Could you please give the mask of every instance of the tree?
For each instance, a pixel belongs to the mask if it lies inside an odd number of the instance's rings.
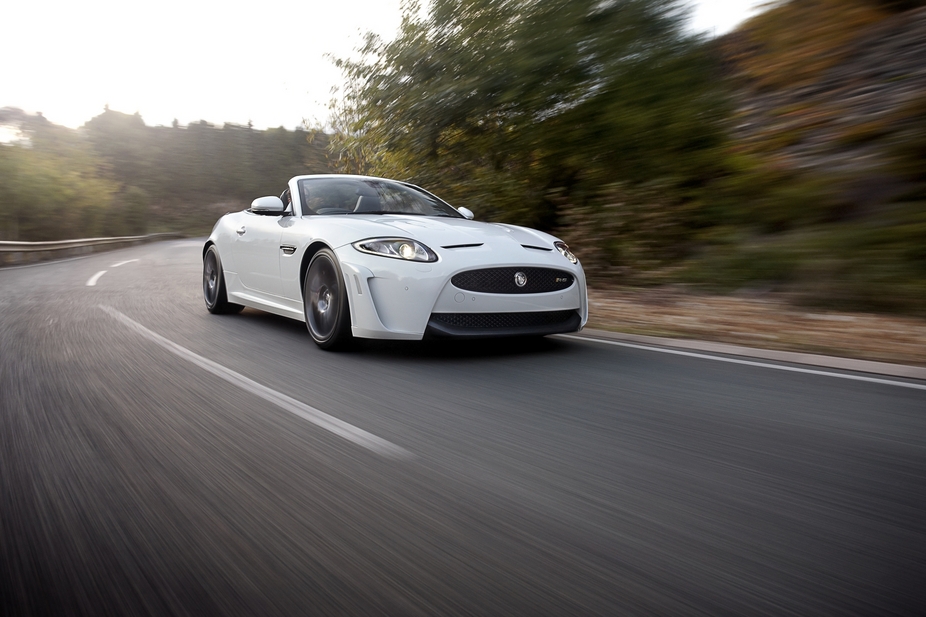
[[[110,205],[116,187],[100,173],[103,165],[86,139],[72,130],[54,125],[41,116],[22,115],[20,129],[27,139],[22,143],[0,146],[0,231],[7,239],[33,241],[57,240],[72,237],[87,237],[101,234],[106,210]]]
[[[556,203],[548,197],[552,193],[587,202],[602,183],[625,179],[632,185],[665,178],[680,191],[697,183],[716,159],[715,151],[724,138],[720,123],[726,115],[710,72],[711,64],[696,40],[682,34],[683,13],[678,2],[650,0],[571,0],[435,0],[424,17],[416,4],[406,5],[398,37],[389,44],[369,35],[357,61],[338,60],[347,80],[334,122],[339,131],[331,145],[351,167],[426,183],[454,201],[490,218],[500,218],[549,228],[556,224]]]
[[[107,107],[104,112],[87,122],[84,127],[95,150],[107,162],[114,177],[123,181],[138,185],[148,177],[157,154],[149,140],[150,133],[139,113],[131,115],[112,110]],[[150,189],[154,187],[141,184],[143,188]]]
[[[292,175],[327,172],[326,137],[301,130],[291,131],[281,128],[264,131],[227,123],[220,129],[203,120],[189,126],[147,127],[138,114],[129,115],[108,109],[76,131],[55,125],[40,115],[33,116],[11,108],[0,109],[0,121],[18,128],[25,137],[20,143],[0,144],[0,239],[45,240],[106,235],[136,235],[152,229],[174,229],[204,233],[214,223],[217,210],[226,211],[229,202],[246,203],[259,195],[278,194]]]

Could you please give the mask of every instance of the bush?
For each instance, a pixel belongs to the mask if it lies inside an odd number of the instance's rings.
[[[128,235],[142,235],[146,233],[147,229],[149,209],[149,198],[147,193],[143,190],[136,187],[130,187],[126,192],[122,200],[122,215],[125,221],[125,227]]]

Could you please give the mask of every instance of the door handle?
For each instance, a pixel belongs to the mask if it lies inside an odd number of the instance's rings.
[[[238,236],[244,235],[246,232],[246,228],[245,226],[241,226],[236,232]]]

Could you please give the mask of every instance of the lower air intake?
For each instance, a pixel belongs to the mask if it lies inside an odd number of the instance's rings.
[[[576,310],[511,313],[432,313],[428,326],[428,333],[433,336],[444,336],[474,338],[499,336],[542,335],[578,331],[581,320]]]

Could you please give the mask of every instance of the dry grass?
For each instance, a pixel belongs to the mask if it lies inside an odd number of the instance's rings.
[[[709,340],[763,348],[807,352],[912,365],[926,366],[926,320],[907,317],[862,313],[812,311],[789,304],[785,298],[700,295],[675,288],[639,289],[617,288],[603,289],[589,289],[590,311],[589,327],[629,333]]]

